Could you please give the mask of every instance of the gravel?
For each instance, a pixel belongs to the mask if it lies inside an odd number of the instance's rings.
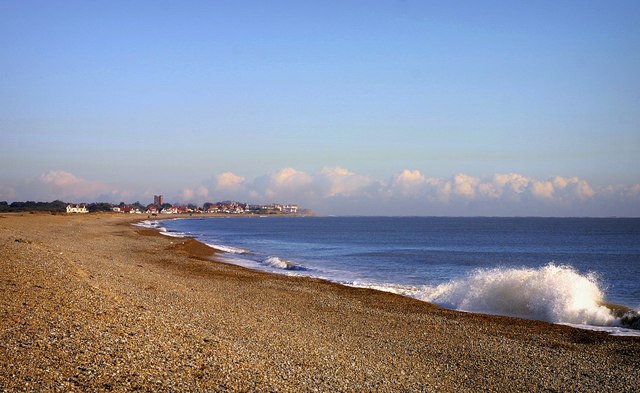
[[[639,390],[640,358],[640,337],[618,337],[541,322],[451,311],[420,301],[378,291],[345,287],[315,279],[271,275],[217,262],[214,250],[192,240],[164,237],[151,230],[133,227],[129,215],[105,214],[72,215],[4,214],[0,218],[0,391],[349,391],[599,391],[634,392]]]

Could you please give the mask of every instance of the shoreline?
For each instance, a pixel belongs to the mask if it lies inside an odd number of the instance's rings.
[[[559,325],[570,326],[575,328],[608,333],[617,336],[631,336],[640,337],[640,316],[639,311],[628,306],[601,300],[598,305],[606,307],[611,314],[612,318],[619,320],[620,325],[594,325],[565,322],[546,321],[542,319],[531,318],[515,315],[495,313],[494,314],[470,310],[458,310],[439,305],[437,305],[455,311],[521,318],[529,320],[544,321]],[[385,289],[385,285],[361,285],[335,279],[320,277],[312,274],[298,273],[294,269],[285,268],[281,271],[258,265],[254,267],[244,264],[231,261],[218,261],[226,263],[256,271],[279,275],[288,275],[318,279],[354,288],[365,288],[394,294],[422,301],[433,304],[397,286],[393,285]],[[180,217],[149,219],[144,219],[133,223],[133,225],[158,231],[161,235],[176,238],[192,238],[222,254],[223,259],[227,253],[252,253],[256,250],[251,251],[241,250],[227,244],[217,245],[210,244],[198,239],[197,234],[191,237],[188,233],[170,231],[163,224],[155,225],[155,223],[164,221],[215,218],[222,218],[235,217],[231,215],[224,215],[204,217],[195,217],[184,215]],[[277,256],[271,258],[281,258],[284,256]],[[285,254],[284,258],[289,258]]]
[[[537,321],[453,311],[418,300],[380,291],[350,287],[318,279],[265,273],[215,261],[215,250],[193,239],[162,236],[158,231],[130,225],[145,218],[105,213],[80,216],[37,214],[0,214],[1,302],[0,390],[146,389],[213,390],[453,390],[543,390],[633,390],[640,363],[640,338],[620,337]]]

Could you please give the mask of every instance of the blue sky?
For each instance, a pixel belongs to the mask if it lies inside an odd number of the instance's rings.
[[[640,1],[572,1],[556,2],[480,1],[440,2],[418,1],[132,2],[0,1],[0,167],[0,200],[49,199],[146,201],[159,192],[176,202],[215,200],[227,198],[263,201],[290,199],[327,214],[374,214],[381,207],[396,214],[587,215],[640,215],[640,9]]]

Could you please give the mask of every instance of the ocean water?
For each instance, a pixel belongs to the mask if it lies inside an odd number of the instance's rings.
[[[312,276],[352,286],[374,288],[413,297],[458,310],[515,316],[608,331],[614,334],[640,335],[638,312],[640,306],[640,219],[602,218],[451,218],[429,217],[235,217],[164,220],[159,223],[148,222],[141,225],[161,226],[165,235],[193,237],[219,250],[226,262],[254,269],[282,274]],[[606,303],[622,306],[616,313]]]

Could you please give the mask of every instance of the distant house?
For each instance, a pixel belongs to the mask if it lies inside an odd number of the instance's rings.
[[[206,212],[209,213],[214,213],[237,214],[242,214],[248,211],[248,205],[243,203],[232,201],[226,201],[224,202],[219,202],[214,204],[210,204]]]
[[[283,213],[288,214],[293,214],[297,213],[299,209],[298,205],[292,204],[284,204],[286,205],[278,204],[275,204],[271,205],[270,210],[276,210]]]
[[[142,212],[138,207],[134,207],[125,205],[123,206],[119,205],[117,206],[113,206],[112,209],[113,212],[123,213],[136,214],[142,214]]]
[[[189,206],[180,205],[182,206],[174,206],[176,213],[180,214],[185,213],[193,211],[187,207]]]
[[[66,212],[69,213],[88,213],[88,210],[85,204],[68,204],[66,208]]]
[[[178,214],[178,209],[179,208],[171,206],[173,207],[169,207],[163,208],[160,212],[160,214]]]
[[[281,211],[284,213],[289,214],[293,214],[298,213],[299,208],[298,205],[292,204],[287,204],[289,205],[284,205],[281,207]]]

